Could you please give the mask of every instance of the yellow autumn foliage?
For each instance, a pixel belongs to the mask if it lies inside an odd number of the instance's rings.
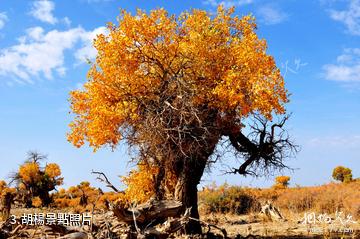
[[[275,184],[272,186],[276,189],[284,189],[288,187],[290,178],[289,176],[277,176],[275,179]]]
[[[166,82],[167,89],[176,92],[178,82],[185,85],[188,90],[174,95],[180,99],[187,93],[186,99],[195,107],[213,109],[223,114],[235,114],[242,119],[258,111],[270,119],[272,113],[284,113],[284,104],[288,101],[283,79],[273,57],[267,54],[267,45],[265,40],[259,38],[255,32],[256,28],[255,18],[250,15],[242,17],[234,16],[234,9],[226,9],[219,7],[215,16],[211,16],[207,11],[194,9],[183,13],[178,17],[171,15],[164,9],[156,9],[147,14],[139,9],[135,15],[122,10],[117,26],[111,22],[108,26],[109,35],[99,34],[94,42],[97,53],[96,61],[88,72],[88,82],[84,84],[84,89],[72,91],[70,95],[71,109],[76,116],[70,125],[71,131],[67,139],[79,148],[86,140],[95,150],[105,144],[116,146],[126,133],[128,127],[135,127],[144,121],[148,106],[159,100]],[[182,78],[178,81],[174,81],[175,78]]]
[[[1,192],[7,187],[7,183],[3,180],[0,180],[0,192]]]
[[[108,192],[102,193],[97,189],[91,186],[89,182],[82,182],[76,186],[72,186],[67,189],[61,189],[57,192],[53,194],[54,200],[54,206],[58,208],[66,208],[70,207],[74,208],[78,211],[84,211],[96,205],[96,209],[108,209],[108,203],[115,203],[120,206],[124,207],[128,207],[134,203],[142,203],[148,201],[155,193],[154,182],[154,178],[158,171],[157,167],[146,164],[139,164],[136,169],[134,169],[126,176],[121,177],[121,181],[125,184],[126,188],[123,192],[115,193],[117,192]],[[167,175],[168,178],[166,186],[169,191],[173,191],[175,179],[170,177]],[[86,197],[86,204],[82,204],[81,197]]]
[[[41,201],[40,197],[35,197],[33,198],[32,199],[32,206],[36,208],[38,208],[42,206],[42,199]]]
[[[18,173],[23,182],[28,183],[32,182],[36,182],[41,179],[39,164],[36,162],[27,162],[20,166],[19,171]]]
[[[46,175],[47,175],[51,178],[53,178],[57,177],[61,175],[61,171],[59,165],[58,165],[55,163],[50,163],[46,165],[45,170],[46,171],[44,171]]]
[[[4,180],[0,180],[0,198],[4,196],[9,193],[14,194],[16,193],[16,189],[14,188],[8,187],[7,183]]]
[[[93,205],[94,205],[101,195],[99,190],[91,186],[89,182],[85,181],[80,183],[80,184],[76,186],[72,186],[67,189],[61,189],[57,192],[53,194],[54,201],[53,206],[59,208],[73,208],[77,212],[82,212],[87,210],[89,211]]]
[[[154,177],[158,172],[158,168],[151,166],[147,164],[139,164],[137,169],[131,171],[128,176],[122,177],[122,182],[127,186],[125,190],[125,200],[129,202],[137,202],[139,203],[147,201],[150,197],[154,195],[155,191],[154,184]]]

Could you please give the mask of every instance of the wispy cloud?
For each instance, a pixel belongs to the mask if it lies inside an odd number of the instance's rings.
[[[42,27],[34,27],[26,30],[26,35],[20,37],[17,44],[4,49],[0,50],[0,76],[10,76],[19,82],[34,83],[34,78],[43,76],[48,79],[52,79],[55,72],[58,76],[62,76],[66,74],[65,57],[65,50],[72,50],[75,59],[79,60],[85,58],[93,58],[96,53],[92,46],[92,41],[96,34],[105,33],[105,27],[96,28],[92,31],[85,31],[82,27],[72,28],[65,31],[53,30],[46,33]]]
[[[343,148],[343,147],[347,148],[360,147],[360,135],[353,135],[347,136],[341,135],[343,136],[336,136],[318,137],[310,139],[307,144],[314,147],[339,147]]]
[[[355,82],[360,83],[360,48],[346,48],[342,54],[338,56],[336,60],[336,64],[328,64],[323,66],[323,72],[324,78],[328,80],[336,81],[348,83],[353,83]]]
[[[51,1],[47,0],[38,0],[34,2],[33,1],[31,12],[30,10],[30,15],[43,22],[54,24],[58,22],[58,20],[52,13],[55,8],[55,4]]]
[[[202,3],[206,5],[209,5],[213,7],[218,7],[216,6],[222,5],[226,8],[235,7],[249,4],[253,3],[254,0],[204,0]]]
[[[347,32],[353,35],[360,35],[360,0],[348,0],[349,3],[346,10],[337,10],[333,9],[329,10],[330,16],[332,19],[341,22],[346,26],[347,30]]]
[[[280,9],[279,7],[271,5],[267,5],[260,7],[257,11],[258,16],[259,16],[261,21],[268,25],[273,25],[278,24],[285,21],[288,17],[288,14],[287,14]]]
[[[62,21],[68,28],[71,24],[71,21],[68,17],[64,17],[62,20]]]
[[[5,24],[8,20],[7,14],[4,12],[0,12],[0,29],[2,29],[5,25]]]

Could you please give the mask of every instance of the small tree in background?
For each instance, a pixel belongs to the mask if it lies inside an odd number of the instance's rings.
[[[338,167],[334,168],[332,175],[333,178],[338,181],[347,183],[348,182],[352,181],[352,170],[349,168],[348,168],[341,166],[336,166]]]
[[[278,189],[284,189],[288,187],[290,178],[289,176],[279,176],[275,178],[275,183],[273,187],[273,188]]]
[[[58,208],[63,208],[70,207],[76,212],[82,212],[87,210],[89,211],[94,205],[103,192],[96,188],[91,186],[89,182],[84,181],[76,186],[72,186],[67,189],[61,189],[57,192],[53,194],[54,202],[54,206]]]
[[[0,219],[5,220],[9,218],[10,214],[11,205],[14,197],[15,197],[16,189],[14,188],[10,188],[5,181],[1,180],[0,181]]]
[[[26,161],[20,166],[18,171],[12,177],[12,182],[16,182],[19,193],[19,201],[23,202],[26,207],[41,206],[39,205],[46,206],[51,203],[49,192],[55,189],[55,188],[63,183],[63,179],[61,176],[61,171],[59,166],[55,163],[51,163],[44,165],[46,166],[41,168],[40,161],[45,160],[47,157],[44,155],[33,151],[28,152],[28,157]]]

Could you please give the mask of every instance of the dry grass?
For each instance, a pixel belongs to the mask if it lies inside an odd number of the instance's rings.
[[[225,185],[217,187],[213,185],[206,188],[199,193],[200,210],[204,213],[224,213],[243,214],[251,212],[257,212],[260,208],[261,203],[267,200],[270,200],[285,213],[291,213],[296,214],[309,211],[313,212],[333,214],[337,211],[341,211],[346,214],[350,214],[355,218],[360,219],[360,180],[347,183],[331,183],[320,186],[310,187],[300,187],[280,189],[271,188],[269,189],[259,189]]]
[[[332,183],[320,186],[313,187],[291,188],[283,191],[276,200],[276,204],[281,208],[296,212],[312,211],[326,213],[333,213],[336,211],[342,211],[345,213],[350,214],[357,218],[360,218],[360,180],[348,183]]]

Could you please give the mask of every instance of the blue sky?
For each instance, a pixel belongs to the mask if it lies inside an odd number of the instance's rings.
[[[285,0],[269,1],[257,0],[149,1],[81,0],[63,1],[57,0],[51,1],[0,0],[0,162],[0,178],[6,178],[11,171],[15,171],[25,158],[27,150],[37,150],[49,155],[49,160],[60,164],[65,178],[65,187],[87,180],[101,187],[90,173],[92,169],[104,171],[116,185],[120,185],[118,176],[126,173],[132,166],[128,161],[126,145],[120,145],[114,153],[109,149],[103,149],[94,154],[90,148],[77,149],[65,140],[72,117],[69,113],[68,101],[69,91],[80,87],[86,80],[86,73],[90,66],[84,61],[97,55],[90,43],[96,34],[104,32],[106,23],[110,21],[115,22],[121,8],[133,12],[137,8],[148,10],[162,7],[175,14],[194,8],[199,8],[214,12],[218,4],[237,7],[236,14],[241,15],[252,13],[257,19],[259,36],[267,40],[269,47],[268,52],[273,55],[285,78],[286,86],[291,93],[291,102],[287,105],[288,111],[293,113],[288,125],[292,136],[301,147],[301,151],[294,160],[287,162],[296,171],[283,173],[291,176],[291,185],[318,185],[331,181],[331,170],[339,164],[352,168],[354,177],[360,177],[360,0],[323,0],[305,1]],[[239,176],[223,176],[220,164],[204,176],[202,184],[209,184],[213,181],[264,187],[272,184],[273,177],[256,179]]]

